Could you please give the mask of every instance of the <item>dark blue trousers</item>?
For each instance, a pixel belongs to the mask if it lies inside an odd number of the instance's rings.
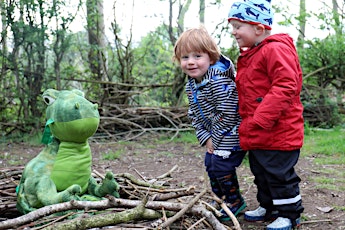
[[[228,158],[224,158],[220,156],[214,154],[206,153],[205,158],[205,162],[206,170],[208,174],[210,181],[211,188],[214,194],[215,194],[226,202],[230,209],[234,214],[238,212],[245,205],[244,200],[241,195],[238,181],[236,172],[236,168],[241,164],[243,159],[245,155],[245,151],[237,151],[232,153]]]
[[[245,151],[233,151],[229,157],[224,159],[223,157],[206,152],[205,157],[205,164],[207,173],[210,178],[218,178],[226,176],[231,173],[236,172],[236,168],[240,166],[246,153]]]

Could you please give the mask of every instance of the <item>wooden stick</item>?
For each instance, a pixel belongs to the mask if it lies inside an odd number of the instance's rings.
[[[162,179],[166,177],[171,176],[171,173],[177,169],[178,167],[178,165],[174,165],[173,168],[171,168],[168,172],[157,177],[155,178],[160,179]]]
[[[148,182],[144,176],[136,169],[134,167],[135,172],[139,175],[139,177],[145,181],[146,182]]]
[[[207,218],[203,217],[200,219],[187,229],[188,230],[190,230],[196,227],[199,223],[203,222],[203,221]]]
[[[204,189],[203,191],[194,198],[193,198],[191,202],[178,212],[174,216],[170,218],[165,222],[159,226],[159,229],[163,229],[169,226],[183,215],[185,214],[187,210],[188,210],[204,195],[207,191],[207,189]]]
[[[228,207],[224,201],[219,198],[215,195],[213,195],[213,199],[218,203],[219,203],[221,207],[227,214],[231,219],[234,225],[235,229],[240,230],[241,230],[240,224],[239,223],[237,219]]]
[[[222,213],[211,205],[204,201],[201,201],[202,205],[203,203],[207,208],[208,209],[215,213],[216,216],[218,217],[222,216]]]

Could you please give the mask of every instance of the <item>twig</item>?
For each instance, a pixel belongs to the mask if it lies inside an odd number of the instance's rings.
[[[178,219],[189,209],[207,192],[207,189],[205,189],[193,199],[192,200],[189,204],[179,211],[177,214],[170,218],[159,227],[161,229],[165,228],[165,227],[169,226]]]
[[[163,219],[165,221],[167,221],[167,218],[166,213],[164,207],[162,207]],[[167,227],[167,230],[171,229],[168,227]]]
[[[196,227],[199,223],[203,222],[203,221],[207,218],[203,217],[200,219],[187,229],[188,230],[190,230]]]
[[[161,186],[154,184],[148,183],[144,181],[140,180],[136,178],[131,174],[127,173],[123,173],[119,174],[115,174],[114,177],[122,177],[126,178],[130,180],[134,183],[138,185],[144,186],[147,187],[152,187],[158,189],[163,188],[163,186]]]
[[[162,194],[155,194],[152,200],[161,201],[167,200],[180,197],[186,196],[194,194],[194,189],[187,189],[187,190],[179,192],[166,193]]]
[[[136,169],[134,168],[135,171],[140,177],[141,178],[146,182],[147,182],[146,178]]]
[[[162,179],[166,177],[171,176],[171,173],[177,169],[178,167],[178,165],[174,165],[173,168],[171,168],[168,172],[157,177],[155,178],[160,179]]]
[[[105,180],[105,176],[97,171],[97,170],[94,169],[93,172],[94,173],[103,180],[104,178]]]
[[[213,195],[213,199],[218,203],[219,203],[221,207],[227,214],[231,219],[234,225],[235,229],[240,230],[241,230],[240,224],[239,223],[237,219],[228,207],[224,201],[219,198],[215,195]]]
[[[222,215],[222,213],[211,205],[204,201],[201,201],[201,203],[205,205],[208,209],[215,213],[217,217],[223,216]]]
[[[327,222],[331,222],[335,220],[332,219],[326,219],[322,220],[316,220],[302,221],[301,224],[310,224],[314,223]]]
[[[41,226],[40,227],[32,228],[32,230],[38,230],[49,226],[57,222],[66,218],[67,217],[75,214],[75,212],[72,212],[68,213],[62,216],[57,218],[49,223]]]
[[[249,193],[247,192],[250,192],[251,188],[253,185],[253,183],[251,183],[248,188],[246,192],[243,196],[245,196]]]

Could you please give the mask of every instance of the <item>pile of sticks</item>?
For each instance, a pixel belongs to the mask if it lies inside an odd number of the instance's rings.
[[[166,173],[156,178],[151,179],[145,178],[140,175],[136,176],[127,173],[115,174],[116,179],[120,185],[120,198],[116,198],[111,196],[99,201],[73,201],[43,207],[24,215],[19,214],[15,207],[16,199],[15,189],[19,181],[23,167],[0,169],[0,197],[1,201],[0,210],[0,229],[82,229],[99,228],[113,226],[123,229],[215,229],[223,230],[230,229],[241,229],[237,220],[224,203],[205,188],[199,191],[193,186],[186,188],[171,189],[169,183],[171,179],[171,173],[179,167],[176,165]],[[217,218],[220,214],[217,209],[209,205],[211,200],[217,201],[222,208],[226,211],[231,218],[232,222],[224,223],[220,223]],[[93,169],[93,176],[100,181],[104,176]]]
[[[127,141],[135,139],[145,134],[148,134],[160,132],[173,133],[176,137],[180,132],[193,130],[187,116],[188,107],[173,107],[169,108],[151,107],[137,107],[125,105],[109,104],[103,104],[100,108],[101,121],[97,133],[92,138],[97,138]]]
[[[20,166],[19,167],[1,168],[0,171],[0,221],[7,219],[3,217],[14,217],[18,215],[19,215],[19,213],[16,208],[16,188],[18,184],[24,167]]]

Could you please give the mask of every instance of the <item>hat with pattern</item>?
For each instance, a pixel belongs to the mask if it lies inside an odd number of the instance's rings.
[[[271,26],[273,22],[273,14],[274,16],[273,10],[271,6],[271,0],[241,0],[243,1],[238,1],[234,2],[232,6],[228,15],[228,21],[232,20],[233,19],[253,24],[262,24],[266,27],[264,28],[271,30]]]

